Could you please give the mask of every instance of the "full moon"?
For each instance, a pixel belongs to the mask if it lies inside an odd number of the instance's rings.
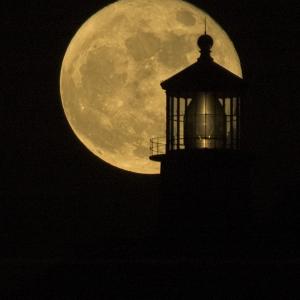
[[[158,174],[160,169],[160,164],[149,160],[150,137],[165,135],[165,92],[160,88],[160,83],[196,61],[199,56],[197,38],[204,33],[204,18],[207,23],[207,33],[214,38],[212,53],[213,60],[242,78],[242,72],[238,55],[232,42],[225,32],[207,13],[188,3],[180,0],[120,0],[105,7],[89,18],[78,30],[67,48],[62,64],[60,76],[60,90],[63,107],[66,117],[72,129],[81,142],[94,154],[111,165],[131,172],[147,174]]]

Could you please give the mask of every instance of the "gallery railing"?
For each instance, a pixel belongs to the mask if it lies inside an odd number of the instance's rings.
[[[169,140],[168,146],[170,151],[182,150],[187,148],[192,149],[236,149],[237,142],[234,140],[232,144],[226,144],[226,141],[223,139],[210,137],[210,136],[202,138],[198,136],[196,137],[182,138],[178,138],[174,137],[173,139]],[[150,139],[150,156],[161,155],[166,154],[166,137],[154,137]]]
[[[166,146],[166,138],[164,137],[154,137],[150,139],[150,156],[157,155],[165,154]]]
[[[150,156],[157,155],[162,155],[166,153],[166,137],[154,137],[150,139]],[[174,150],[185,149],[184,138],[176,139],[178,138],[174,138],[170,141],[169,145],[172,145],[172,150]]]

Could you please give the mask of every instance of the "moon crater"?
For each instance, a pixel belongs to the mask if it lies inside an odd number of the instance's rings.
[[[178,21],[184,25],[187,26],[191,26],[195,25],[196,21],[195,17],[193,15],[190,11],[185,10],[181,10],[177,12],[176,17],[177,21]]]

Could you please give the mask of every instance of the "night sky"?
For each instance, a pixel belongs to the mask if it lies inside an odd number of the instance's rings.
[[[226,294],[232,299],[245,299],[251,294],[253,299],[261,299],[276,293],[275,299],[297,299],[292,289],[299,290],[299,254],[295,240],[289,238],[289,232],[298,240],[300,210],[299,203],[300,169],[299,150],[299,50],[296,46],[299,34],[299,1],[216,0],[192,1],[210,14],[224,29],[234,42],[241,60],[244,76],[249,86],[249,96],[245,106],[245,149],[257,157],[252,166],[251,184],[253,192],[253,205],[259,230],[279,236],[272,246],[272,258],[265,250],[264,259],[247,263],[221,262],[217,253],[215,262],[210,252],[205,254],[202,262],[168,263],[171,254],[166,250],[166,263],[152,261],[139,264],[97,259],[101,258],[100,249],[110,238],[151,236],[155,228],[159,195],[159,176],[147,176],[132,174],[107,165],[88,151],[73,133],[64,115],[59,94],[59,77],[62,60],[70,40],[84,21],[107,3],[107,1],[85,0],[22,1],[10,0],[1,4],[2,38],[1,48],[2,94],[1,122],[2,148],[0,203],[1,273],[6,280],[1,282],[0,296],[3,288],[7,293],[19,297],[5,299],[25,299],[31,293],[38,295],[37,299],[105,299],[103,291],[108,291],[111,298],[125,299],[125,292],[130,299],[194,299],[194,292],[207,293],[223,299]],[[108,257],[127,255],[128,247],[119,242],[116,247],[106,247]],[[259,239],[249,250],[264,249],[264,239]],[[152,254],[155,249],[150,238],[145,248]],[[278,244],[285,244],[284,259],[277,250]],[[90,263],[76,264],[77,258],[90,259]],[[61,256],[67,258],[55,262]],[[100,297],[94,297],[97,290]]]
[[[151,233],[155,222],[158,195],[159,176],[147,176],[132,174],[112,167],[101,161],[87,150],[74,135],[64,115],[59,94],[59,73],[65,51],[71,39],[83,22],[108,1],[56,1],[8,1],[2,5],[3,40],[2,71],[4,81],[2,85],[2,141],[2,177],[1,188],[3,213],[1,233],[7,242],[16,241],[21,242],[59,240],[93,240],[103,236],[120,236],[143,235]],[[299,52],[296,47],[299,24],[297,18],[300,4],[289,1],[197,1],[192,1],[208,12],[224,29],[234,42],[241,60],[244,75],[249,87],[249,98],[245,106],[245,145],[247,150],[256,154],[256,160],[253,166],[252,182],[258,218],[284,224],[284,226],[294,226],[299,212],[298,195],[300,162],[299,157],[299,92],[297,72],[299,67]]]

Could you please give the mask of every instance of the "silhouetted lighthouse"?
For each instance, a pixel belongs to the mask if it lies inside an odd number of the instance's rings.
[[[164,195],[161,205],[161,226],[169,232],[187,234],[191,233],[230,230],[236,229],[243,223],[247,209],[247,194],[245,190],[249,184],[248,175],[248,169],[249,159],[242,150],[243,130],[243,124],[242,120],[244,95],[244,83],[242,79],[221,66],[214,62],[210,54],[213,43],[213,38],[205,33],[198,40],[201,54],[197,62],[161,83],[162,88],[166,91],[166,139],[155,138],[151,140],[152,160],[161,162],[161,172]]]

